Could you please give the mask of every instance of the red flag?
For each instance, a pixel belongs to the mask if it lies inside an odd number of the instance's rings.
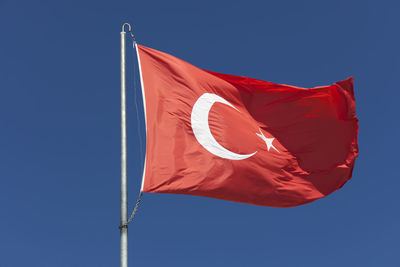
[[[180,59],[159,51],[138,45],[137,49],[141,70],[142,86],[144,90],[147,134],[147,148],[145,170],[142,185],[142,192],[188,194],[274,207],[289,207],[304,204],[325,196],[342,187],[351,177],[355,159],[358,154],[357,136],[358,128],[358,121],[355,114],[355,103],[353,89],[353,78],[330,85],[308,89],[242,77],[217,73],[200,69]]]

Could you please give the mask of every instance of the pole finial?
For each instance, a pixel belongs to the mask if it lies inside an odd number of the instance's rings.
[[[131,25],[128,23],[124,23],[122,26],[122,32],[125,32],[125,26],[128,26],[128,32],[131,32]]]
[[[122,26],[122,33],[125,33],[125,26],[128,26],[128,31],[130,34],[134,43],[136,43],[135,38],[132,31],[131,25],[128,23],[124,23]]]

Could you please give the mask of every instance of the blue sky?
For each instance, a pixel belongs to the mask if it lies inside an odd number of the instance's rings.
[[[0,0],[0,127],[0,266],[10,267],[17,266],[119,266],[119,136],[119,34],[122,22],[131,22],[139,43],[174,55],[204,69],[304,87],[325,85],[354,75],[357,112],[360,122],[359,140],[360,155],[356,162],[353,177],[342,189],[325,198],[304,206],[286,209],[270,208],[190,196],[159,194],[145,194],[137,216],[129,228],[129,266],[400,266],[398,252],[400,215],[398,211],[400,176],[397,171],[399,142],[398,105],[400,94],[398,83],[400,67],[399,3],[395,1],[210,1],[34,1]],[[131,74],[128,78],[129,189],[130,211],[134,205],[141,177]],[[128,74],[133,72],[133,50],[128,46]]]

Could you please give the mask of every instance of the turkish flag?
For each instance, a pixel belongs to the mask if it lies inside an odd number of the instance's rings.
[[[222,74],[200,69],[171,55],[137,44],[142,86],[145,100],[145,106],[147,137],[147,148],[142,188],[142,192],[186,194],[209,197],[273,207],[291,207],[307,203],[323,197],[342,187],[351,177],[355,159],[358,154],[357,134],[358,130],[358,120],[355,114],[355,102],[353,90],[353,78],[325,86],[308,89],[237,76]]]

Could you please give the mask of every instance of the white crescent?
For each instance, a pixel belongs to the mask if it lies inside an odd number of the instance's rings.
[[[227,101],[221,97],[217,95],[209,93],[204,93],[196,102],[193,107],[191,115],[191,123],[192,129],[197,140],[206,150],[215,155],[222,158],[233,160],[242,160],[250,157],[257,153],[257,151],[253,153],[249,154],[238,154],[228,150],[222,146],[216,141],[211,132],[209,127],[208,118],[210,110],[215,102],[223,103],[235,109],[240,112],[240,111]]]

